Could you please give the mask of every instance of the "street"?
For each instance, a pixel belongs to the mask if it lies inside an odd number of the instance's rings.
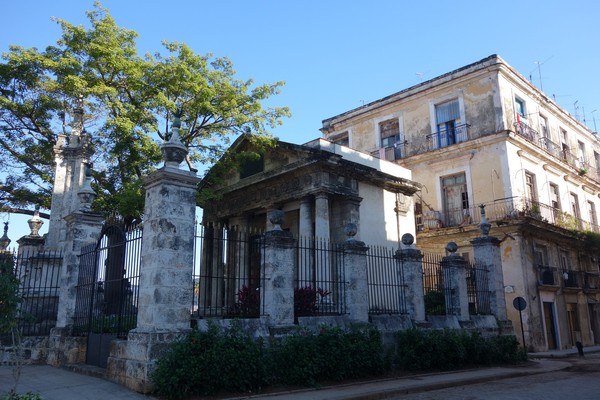
[[[542,374],[525,376],[517,378],[506,379],[465,386],[461,386],[420,393],[408,394],[393,397],[394,399],[411,400],[439,399],[450,400],[507,400],[511,399],[544,400],[561,400],[565,399],[582,400],[592,400],[600,399],[600,354],[590,354],[583,358],[575,357],[563,360],[568,361],[573,365],[564,370]]]

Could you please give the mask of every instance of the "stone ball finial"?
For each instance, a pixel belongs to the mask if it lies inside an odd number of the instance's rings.
[[[406,246],[411,246],[414,242],[414,237],[413,235],[409,233],[405,233],[401,238],[401,242]]]
[[[454,254],[458,249],[458,245],[454,242],[449,242],[446,247],[446,250],[452,254]]]
[[[285,213],[284,212],[284,211],[278,209],[274,209],[269,212],[269,220],[273,226],[273,230],[282,230],[281,225],[283,222]]]
[[[347,237],[347,240],[353,240],[354,236],[356,236],[358,229],[357,225],[354,223],[347,223],[344,228],[344,231]]]

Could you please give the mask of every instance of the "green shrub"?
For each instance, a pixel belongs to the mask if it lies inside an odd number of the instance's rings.
[[[159,359],[151,378],[155,386],[156,395],[170,399],[176,399],[194,395],[204,396],[213,394],[221,390],[232,392],[245,392],[259,389],[265,382],[267,376],[264,369],[268,363],[264,360],[265,352],[262,340],[255,340],[242,331],[238,324],[234,324],[231,329],[221,333],[216,326],[212,326],[205,332],[194,330],[185,338],[172,344],[168,352]]]
[[[13,392],[9,392],[8,394],[0,396],[0,400],[43,400],[43,398],[40,394],[36,393],[29,392],[25,394],[18,394]]]
[[[397,350],[395,359],[397,366],[401,369],[413,371],[420,370],[445,370],[456,369],[468,366],[514,363],[524,360],[524,354],[519,348],[518,342],[514,336],[503,336],[483,337],[477,332],[470,334],[463,331],[449,330],[425,330],[411,329],[397,333]]]
[[[377,329],[370,327],[361,328],[356,327],[347,331],[337,328],[322,327],[317,334],[305,330],[301,330],[295,334],[287,337],[272,348],[277,380],[282,383],[308,385],[313,386],[322,381],[330,380],[341,381],[346,379],[380,375],[390,367],[390,363],[383,346],[380,333]]]

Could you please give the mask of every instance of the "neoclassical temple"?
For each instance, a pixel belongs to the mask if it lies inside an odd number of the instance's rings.
[[[411,171],[395,164],[320,138],[301,145],[278,141],[274,146],[261,150],[256,149],[251,137],[244,135],[234,142],[228,151],[230,155],[243,152],[254,153],[254,157],[248,157],[234,168],[218,173],[214,167],[200,183],[200,190],[209,188],[218,197],[218,201],[210,201],[202,205],[204,223],[217,223],[233,227],[263,231],[271,228],[267,211],[275,209],[285,212],[283,229],[298,237],[314,237],[326,240],[341,241],[345,239],[344,228],[347,223],[355,223],[358,228],[357,239],[380,245],[397,245],[401,236],[406,233],[415,234],[412,194],[421,188],[419,184],[411,180]]]

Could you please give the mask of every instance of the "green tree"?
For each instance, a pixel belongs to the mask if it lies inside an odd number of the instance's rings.
[[[281,124],[282,118],[290,115],[286,107],[263,108],[262,102],[279,92],[284,82],[257,85],[251,80],[238,80],[231,60],[195,53],[182,42],[162,42],[167,54],[139,55],[136,46],[137,32],[117,26],[111,14],[96,1],[93,10],[87,13],[91,27],[77,26],[60,19],[54,19],[62,28],[62,35],[53,46],[49,46],[44,50],[11,46],[0,65],[0,155],[4,161],[0,167],[0,209],[9,210],[32,208],[36,203],[49,210],[53,178],[53,150],[59,134],[68,134],[69,117],[82,99],[84,103],[84,127],[91,134],[95,150],[94,174],[98,195],[96,209],[132,217],[139,216],[143,202],[141,178],[151,171],[161,160],[158,141],[169,139],[169,129],[178,110],[181,114],[182,140],[190,149],[188,163],[212,163],[220,157],[232,136],[251,131],[257,137],[269,137],[269,129]]]

